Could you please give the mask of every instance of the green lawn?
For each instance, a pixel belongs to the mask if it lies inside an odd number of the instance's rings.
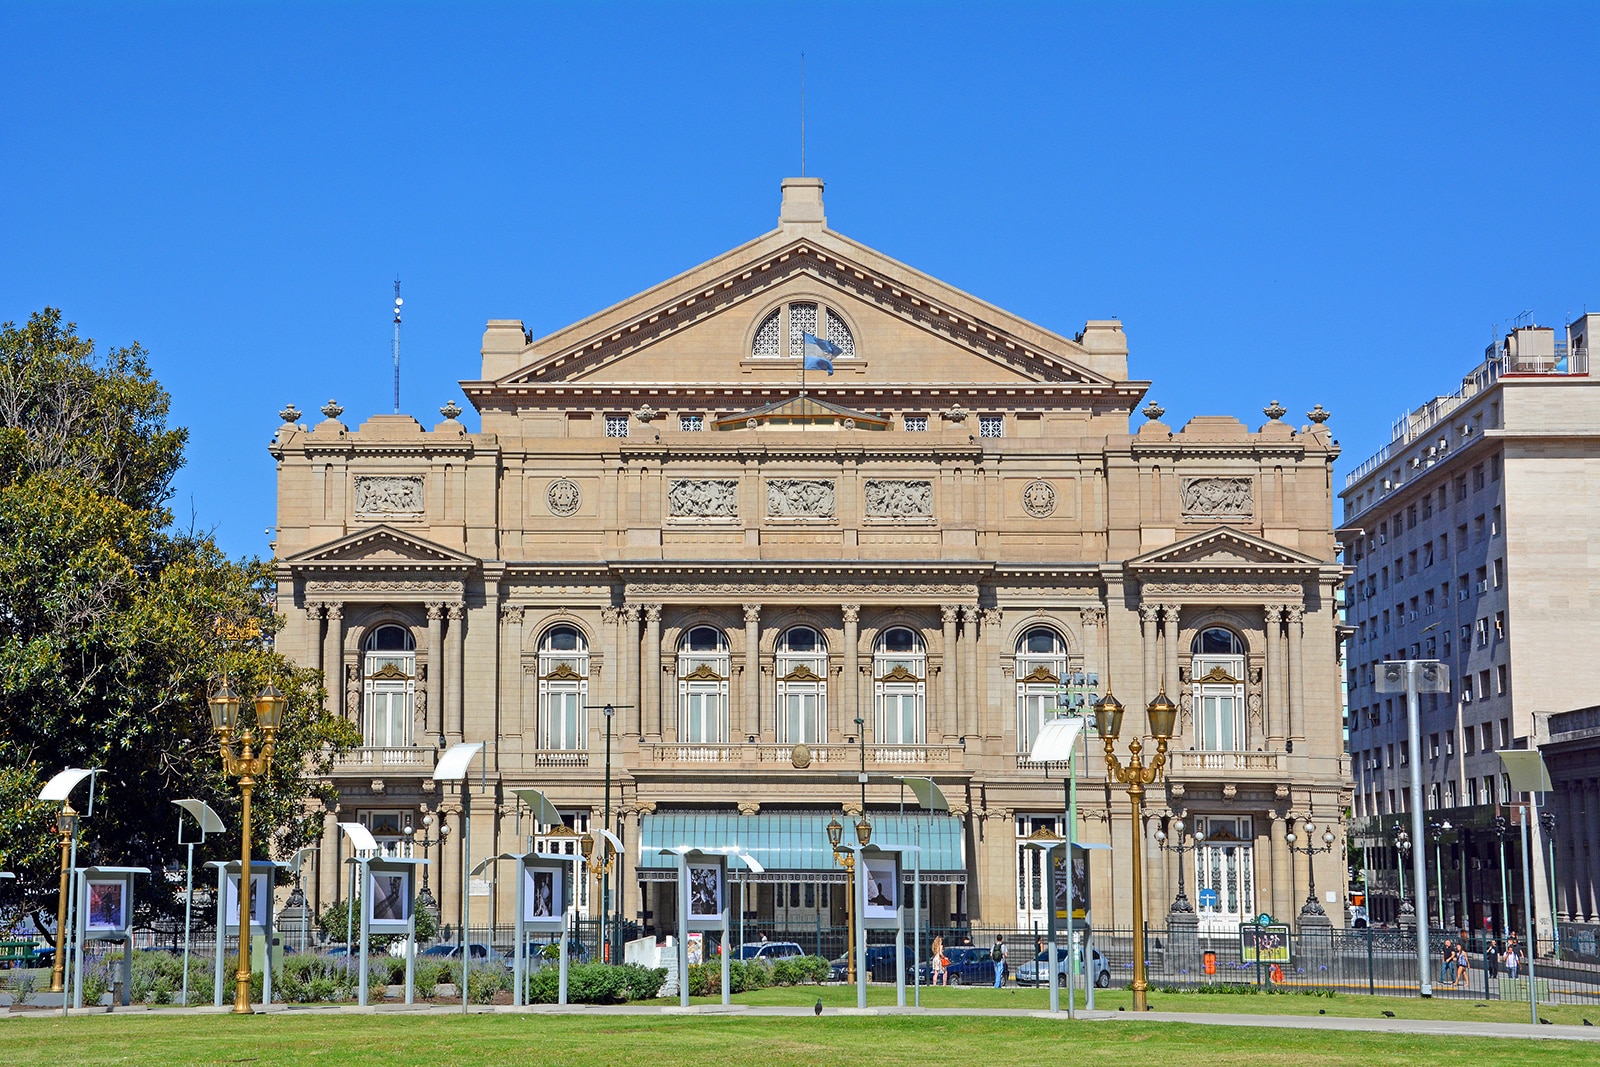
[[[862,1067],[925,1067],[929,1062],[979,1064],[1055,1061],[1123,1067],[1129,1062],[1211,1062],[1268,1067],[1357,1067],[1430,1067],[1467,1058],[1477,1067],[1518,1067],[1536,1055],[1542,1067],[1592,1066],[1596,1047],[1587,1043],[1422,1037],[1121,1022],[1079,1024],[1009,1017],[850,1017],[824,1014],[823,1018],[495,1015],[491,1016],[307,1015],[240,1018],[225,1016],[105,1016],[0,1022],[0,1046],[8,1067],[131,1065],[316,1065],[320,1067],[499,1067],[591,1067]]]
[[[1317,1015],[1320,1009],[1329,1015],[1374,1018],[1389,1010],[1406,1019],[1530,1022],[1527,1002],[1436,997],[1429,999],[1343,994],[1327,997],[1297,994],[1239,995],[1185,993],[1171,994],[1151,991],[1149,1005],[1159,1011],[1288,1015]],[[931,1008],[954,1007],[1041,1010],[1048,1008],[1048,989],[965,987],[922,988],[922,1006]],[[733,1002],[754,1005],[811,1005],[820,997],[827,1006],[855,1006],[854,986],[829,985],[821,987],[776,987],[734,996]],[[1583,1016],[1600,1026],[1600,1003],[1590,1007],[1541,1005],[1538,1014],[1554,1024],[1580,1025]],[[1115,1011],[1121,1008],[1131,1011],[1131,993],[1125,990],[1096,990],[1096,1009]],[[895,1004],[894,987],[871,985],[868,990],[868,1005],[874,1007]],[[693,998],[693,1003],[721,1003],[719,998]],[[914,1003],[914,991],[907,987],[907,1004]],[[1084,1007],[1081,991],[1076,1005]]]

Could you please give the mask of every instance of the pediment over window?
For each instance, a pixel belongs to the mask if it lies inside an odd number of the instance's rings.
[[[477,565],[476,559],[407,532],[383,524],[364,529],[285,559],[282,563],[294,571],[366,568],[392,569],[467,570]]]
[[[1329,564],[1315,558],[1244,532],[1224,527],[1217,527],[1129,560],[1125,565],[1130,572],[1299,572],[1318,569]]]

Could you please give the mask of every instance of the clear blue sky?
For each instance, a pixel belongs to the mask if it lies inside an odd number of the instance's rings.
[[[1069,336],[1089,317],[1123,318],[1133,366],[1177,424],[1197,413],[1232,413],[1257,426],[1266,401],[1281,398],[1297,420],[1314,403],[1326,404],[1346,453],[1339,475],[1383,443],[1396,413],[1454,384],[1479,359],[1493,327],[1530,308],[1547,325],[1600,300],[1600,102],[1595,55],[1600,6],[1506,5],[797,5],[25,4],[0,5],[0,320],[56,304],[102,344],[142,341],[192,438],[173,509],[215,529],[231,553],[264,553],[275,506],[267,443],[286,400],[309,412],[336,396],[349,423],[390,408],[390,302],[397,273],[406,285],[403,407],[430,425],[460,379],[476,377],[484,320],[518,316],[540,335],[773,228],[780,178],[798,171],[798,53],[808,54],[808,172],[827,180],[827,212],[835,229]]]

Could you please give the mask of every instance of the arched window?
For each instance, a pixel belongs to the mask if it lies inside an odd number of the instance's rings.
[[[1245,644],[1233,631],[1219,627],[1209,627],[1196,634],[1191,646],[1191,674],[1196,724],[1196,747],[1208,751],[1236,751],[1246,747],[1244,733],[1244,712]]]
[[[416,667],[415,642],[410,630],[400,625],[386,624],[375,628],[368,634],[364,644],[363,685],[364,721],[362,727],[364,744],[369,747],[382,748],[409,747],[413,742],[413,719]]]
[[[727,641],[721,631],[707,626],[696,626],[684,634],[679,643],[677,672],[679,692],[678,738],[680,742],[703,743],[724,743],[728,738],[728,720],[730,657]]]
[[[804,335],[808,333],[828,340],[839,348],[841,354],[834,358],[849,358],[856,354],[853,334],[842,316],[834,310],[813,302],[801,301],[782,306],[770,312],[758,326],[752,346],[752,357],[802,359],[804,352]],[[787,352],[783,343],[785,335],[788,339]]]
[[[1058,632],[1049,627],[1039,626],[1027,630],[1019,640],[1016,651],[1015,672],[1017,682],[1018,716],[1017,738],[1019,753],[1029,752],[1043,723],[1057,714],[1058,693],[1068,672],[1068,652],[1066,643]]]
[[[588,659],[587,644],[582,634],[571,625],[558,625],[546,632],[539,645],[539,747],[546,749],[584,749],[587,745],[587,718],[584,706],[587,702]]]
[[[892,627],[879,636],[874,651],[873,675],[875,682],[876,717],[875,737],[883,744],[921,744],[925,741],[926,655],[923,639],[914,631],[905,627]]]
[[[796,626],[784,632],[777,643],[775,670],[777,680],[778,740],[786,744],[814,744],[825,740],[827,735],[826,714],[828,659],[826,644],[821,634],[808,626]]]

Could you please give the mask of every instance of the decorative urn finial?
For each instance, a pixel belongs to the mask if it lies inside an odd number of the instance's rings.
[[[1278,400],[1272,400],[1267,407],[1263,408],[1263,413],[1271,420],[1275,421],[1280,419],[1287,413],[1287,409],[1283,407]]]
[[[335,400],[331,399],[319,410],[329,419],[337,419],[345,409]]]

